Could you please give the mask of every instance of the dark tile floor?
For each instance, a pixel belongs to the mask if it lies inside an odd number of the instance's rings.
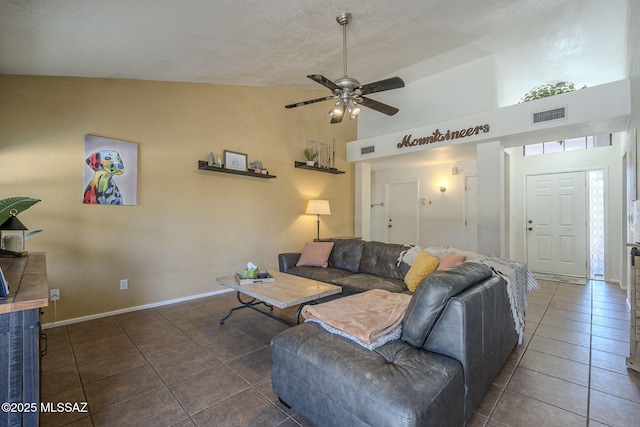
[[[43,358],[42,397],[43,402],[88,402],[89,413],[45,413],[41,415],[41,426],[103,426],[159,426],[285,426],[312,425],[305,418],[278,403],[270,384],[270,339],[285,328],[283,324],[247,309],[237,311],[221,326],[218,321],[236,301],[233,292],[192,301],[48,329],[48,354]],[[625,294],[617,286],[593,281],[586,286],[540,281],[541,288],[529,294],[525,340],[522,346],[515,349],[467,426],[640,426],[640,373],[626,369],[625,358],[629,351],[629,314],[625,304]],[[276,314],[288,319],[293,318],[293,310],[282,311],[275,309]]]

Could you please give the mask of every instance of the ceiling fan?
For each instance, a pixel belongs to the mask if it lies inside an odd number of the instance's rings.
[[[331,118],[331,123],[340,123],[347,112],[351,120],[357,118],[360,112],[361,105],[391,116],[400,111],[396,108],[363,96],[370,94],[405,87],[402,78],[395,77],[363,85],[347,75],[347,56],[346,27],[353,17],[349,12],[336,16],[336,20],[343,28],[343,52],[344,76],[336,81],[332,81],[319,74],[312,74],[307,77],[330,89],[333,95],[286,105],[285,108],[293,108],[329,100],[338,100],[328,113]]]

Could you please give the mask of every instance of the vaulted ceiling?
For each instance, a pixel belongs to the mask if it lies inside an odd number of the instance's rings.
[[[304,76],[315,72],[336,80],[342,76],[342,30],[335,17],[342,12],[352,12],[353,20],[347,27],[349,73],[364,83],[387,77],[415,64],[431,61],[426,73],[437,73],[456,66],[468,56],[493,54],[500,58],[499,69],[503,76],[513,74],[521,55],[544,55],[547,69],[588,66],[580,64],[580,58],[593,59],[593,53],[607,47],[616,61],[624,47],[617,42],[625,24],[626,1],[564,0],[322,0],[281,0],[270,2],[262,0],[132,0],[0,0],[0,73],[11,74],[99,77],[284,87],[322,88]],[[554,31],[548,39],[530,38],[529,33],[544,25],[553,25]],[[607,29],[592,37],[594,19]],[[587,80],[575,84],[594,84]],[[603,8],[616,13],[602,13]],[[402,76],[409,83],[412,76]],[[612,43],[607,34],[615,37]]]

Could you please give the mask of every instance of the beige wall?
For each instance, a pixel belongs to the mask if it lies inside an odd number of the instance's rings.
[[[28,251],[46,251],[50,288],[60,288],[61,298],[57,305],[57,320],[69,319],[220,290],[214,277],[233,273],[251,261],[264,268],[277,270],[277,253],[298,250],[316,235],[316,218],[303,214],[308,198],[330,199],[332,215],[321,219],[321,236],[353,235],[353,166],[346,163],[345,141],[356,140],[356,122],[330,125],[325,102],[293,110],[282,108],[288,103],[324,95],[323,91],[103,79],[33,77],[0,75],[0,198],[25,195],[43,200],[19,217],[29,228],[45,230],[26,242]],[[139,143],[138,206],[99,206],[82,204],[85,133]],[[197,171],[197,160],[205,160],[209,151],[220,155],[224,149],[247,153],[249,161],[259,158],[277,179],[263,179]],[[294,160],[302,160],[307,138],[329,143],[335,138],[336,167],[348,173],[336,175],[293,168]],[[45,309],[44,324],[53,321],[53,308]],[[119,291],[119,280],[129,279],[129,291]]]

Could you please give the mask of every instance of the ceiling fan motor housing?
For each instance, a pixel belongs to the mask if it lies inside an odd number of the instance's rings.
[[[348,77],[344,77],[337,80],[336,79],[335,84],[343,90],[335,90],[334,92],[339,96],[341,91],[343,93],[347,92],[355,95],[356,90],[362,86],[356,79]]]

